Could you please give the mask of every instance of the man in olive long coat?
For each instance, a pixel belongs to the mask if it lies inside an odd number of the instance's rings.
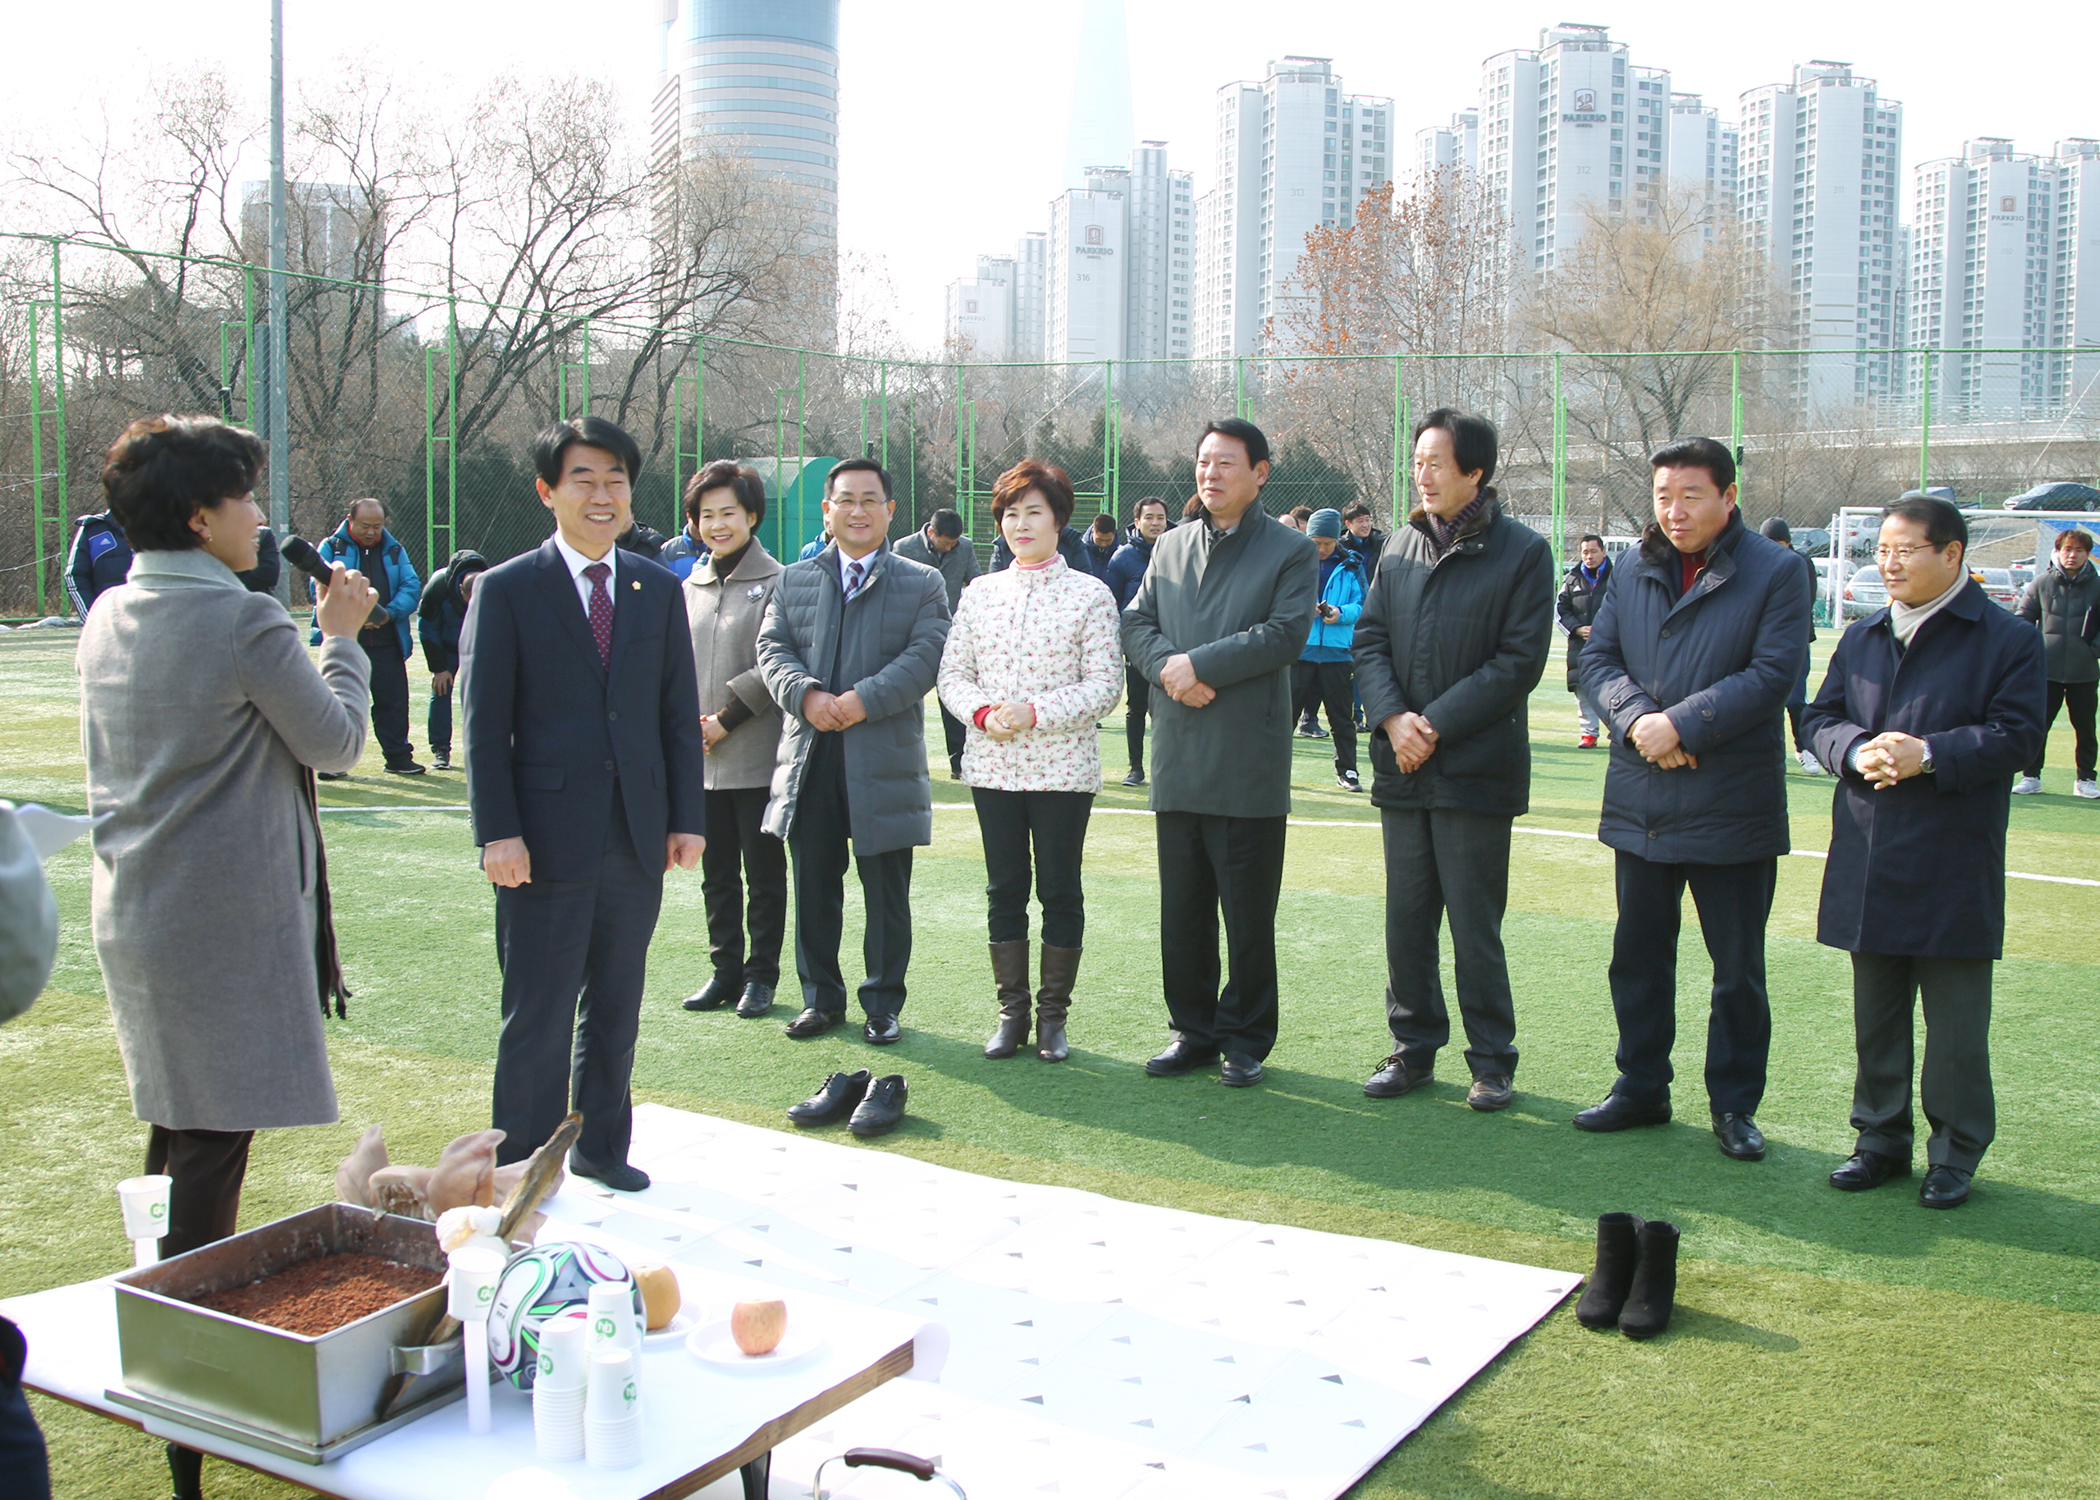
[[[1162,691],[1152,699],[1155,724],[1150,806],[1155,812],[1160,881],[1163,978],[1173,1042],[1145,1065],[1149,1074],[1166,1077],[1221,1060],[1220,1081],[1232,1087],[1257,1083],[1277,1032],[1278,998],[1274,925],[1282,875],[1292,750],[1289,672],[1309,637],[1319,572],[1312,541],[1268,517],[1259,500],[1270,469],[1267,439],[1252,423],[1226,418],[1209,425],[1198,448],[1196,475],[1204,522],[1174,529],[1159,540],[1143,582],[1123,616],[1123,648],[1130,665]],[[1219,989],[1218,926],[1223,907],[1228,979]]]
[[[2042,741],[2046,691],[2042,637],[1995,604],[1966,573],[1966,520],[1945,500],[1922,496],[1900,500],[1885,511],[1877,557],[1892,602],[1846,630],[1820,693],[1804,712],[1803,728],[1820,762],[1839,777],[1819,914],[1818,940],[1851,953],[1858,1069],[1850,1124],[1857,1133],[1855,1154],[1829,1178],[1841,1190],[1860,1191],[1911,1172],[1913,1011],[1922,997],[1927,1042],[1920,1091],[1930,1131],[1921,1204],[1950,1209],[1967,1200],[1971,1179],[1995,1132],[1995,1109],[1988,1054],[1993,961],[2003,953],[2006,836],[2012,778]]]

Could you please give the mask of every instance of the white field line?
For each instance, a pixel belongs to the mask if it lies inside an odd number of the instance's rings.
[[[426,812],[465,813],[471,809],[463,805],[406,805],[391,807],[324,807],[319,810],[323,814]],[[2007,870],[2006,878],[2100,889],[2100,879],[2060,876]],[[1513,824],[1514,832],[1542,836],[1595,841],[1594,833],[1517,824]],[[1378,825],[1367,820],[1327,820],[1290,818],[1289,826],[1375,829]],[[1093,815],[1153,816],[1149,809],[1113,808],[1096,808]],[[968,803],[935,803],[935,811],[975,811]],[[1826,851],[1798,849],[1789,852],[1795,857],[1827,859]]]

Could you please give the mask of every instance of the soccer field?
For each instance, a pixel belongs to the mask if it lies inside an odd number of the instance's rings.
[[[1648,1345],[1581,1329],[1566,1306],[1508,1351],[1351,1493],[1478,1500],[1586,1500],[1590,1497],[2100,1495],[2100,1096],[2093,1079],[2100,1008],[2100,885],[2100,858],[2100,805],[2069,797],[2070,730],[2059,722],[2044,796],[2014,799],[2008,868],[2060,880],[2012,879],[1992,1038],[2000,1130],[1966,1208],[1933,1214],[1915,1203],[1916,1178],[1859,1196],[1832,1192],[1823,1178],[1848,1153],[1852,1044],[1847,957],[1813,941],[1831,781],[1788,775],[1796,856],[1782,860],[1768,947],[1775,1029],[1762,1164],[1723,1159],[1707,1127],[1700,1084],[1706,961],[1689,905],[1681,960],[1676,1124],[1588,1137],[1568,1120],[1610,1088],[1614,1034],[1605,975],[1614,921],[1610,854],[1593,840],[1605,754],[1579,750],[1557,656],[1532,702],[1533,810],[1517,825],[1507,932],[1522,1055],[1514,1107],[1496,1116],[1466,1110],[1462,1042],[1442,1057],[1437,1085],[1396,1101],[1365,1100],[1359,1085],[1384,1055],[1382,873],[1369,799],[1333,787],[1328,743],[1300,740],[1280,925],[1283,1027],[1262,1088],[1223,1090],[1212,1077],[1146,1078],[1140,1064],[1164,1042],[1153,837],[1140,792],[1125,791],[1121,707],[1105,721],[1103,791],[1087,848],[1088,935],[1065,1065],[980,1056],[994,1014],[984,942],[983,867],[966,791],[938,769],[934,846],[919,851],[914,881],[916,947],[902,1043],[877,1055],[850,1029],[791,1043],[792,975],[770,1020],[679,1009],[708,972],[698,874],[671,876],[653,953],[635,1076],[637,1096],[768,1126],[832,1070],[873,1064],[911,1080],[911,1119],[870,1149],[1141,1201],[1587,1271],[1597,1214],[1622,1209],[1680,1224],[1685,1258],[1671,1331]],[[362,1126],[383,1121],[396,1160],[429,1160],[452,1135],[485,1125],[497,1016],[492,899],[468,839],[461,774],[386,777],[374,746],[354,779],[322,787],[350,1017],[330,1023],[342,1124],[259,1137],[241,1218],[258,1224],[332,1196],[332,1170]],[[129,1263],[109,1186],[139,1169],[145,1130],[131,1115],[88,931],[85,843],[50,862],[63,922],[60,966],[38,1007],[0,1033],[8,1171],[0,1176],[0,1297],[109,1272]],[[0,796],[78,811],[83,800],[71,631],[0,636]],[[168,1492],[158,1442],[42,1401],[58,1495],[145,1500]],[[214,1497],[298,1495],[292,1487],[213,1464],[205,1484]],[[418,751],[426,685],[412,665]],[[856,902],[848,897],[847,953],[857,953]]]

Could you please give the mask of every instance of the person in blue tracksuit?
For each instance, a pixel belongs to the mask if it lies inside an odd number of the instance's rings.
[[[428,715],[428,735],[436,770],[451,770],[453,689],[460,664],[459,643],[475,583],[488,564],[482,555],[470,549],[460,549],[425,585],[418,611],[417,632],[431,676],[431,697]]]
[[[1110,589],[1119,611],[1126,608],[1135,596],[1149,566],[1154,544],[1171,526],[1167,501],[1158,497],[1144,497],[1136,503],[1125,543],[1115,552],[1102,576]],[[1146,722],[1150,709],[1150,682],[1133,666],[1126,662],[1126,737],[1130,765],[1122,785],[1136,787],[1146,785],[1144,753]]]
[[[412,648],[412,621],[422,600],[421,582],[402,544],[386,529],[387,509],[383,501],[368,497],[351,501],[344,523],[315,549],[326,564],[338,561],[369,578],[380,596],[372,616],[357,638],[371,663],[372,723],[384,753],[386,771],[403,775],[423,775],[427,768],[416,762],[409,737],[409,697],[406,664]],[[325,779],[341,779],[334,773],[321,773]]]
[[[77,517],[64,582],[79,616],[84,620],[99,595],[126,581],[133,554],[122,529],[111,511]]]
[[[1362,791],[1357,768],[1352,651],[1353,632],[1367,594],[1366,578],[1357,554],[1342,547],[1343,522],[1339,510],[1323,509],[1313,513],[1306,530],[1319,553],[1319,594],[1308,642],[1292,669],[1293,717],[1301,721],[1319,704],[1325,707],[1333,740],[1336,784],[1346,791]]]

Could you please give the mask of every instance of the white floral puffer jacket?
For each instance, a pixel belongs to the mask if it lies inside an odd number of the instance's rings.
[[[1119,617],[1108,587],[1094,577],[1071,570],[1060,556],[1034,571],[1015,566],[976,578],[964,588],[956,609],[938,675],[938,693],[949,712],[969,726],[962,762],[964,782],[985,789],[1096,792],[1101,778],[1096,724],[1118,701],[1124,680],[1119,642]],[[1001,745],[976,727],[975,715],[987,705],[1023,701],[1035,707],[1036,726]]]

